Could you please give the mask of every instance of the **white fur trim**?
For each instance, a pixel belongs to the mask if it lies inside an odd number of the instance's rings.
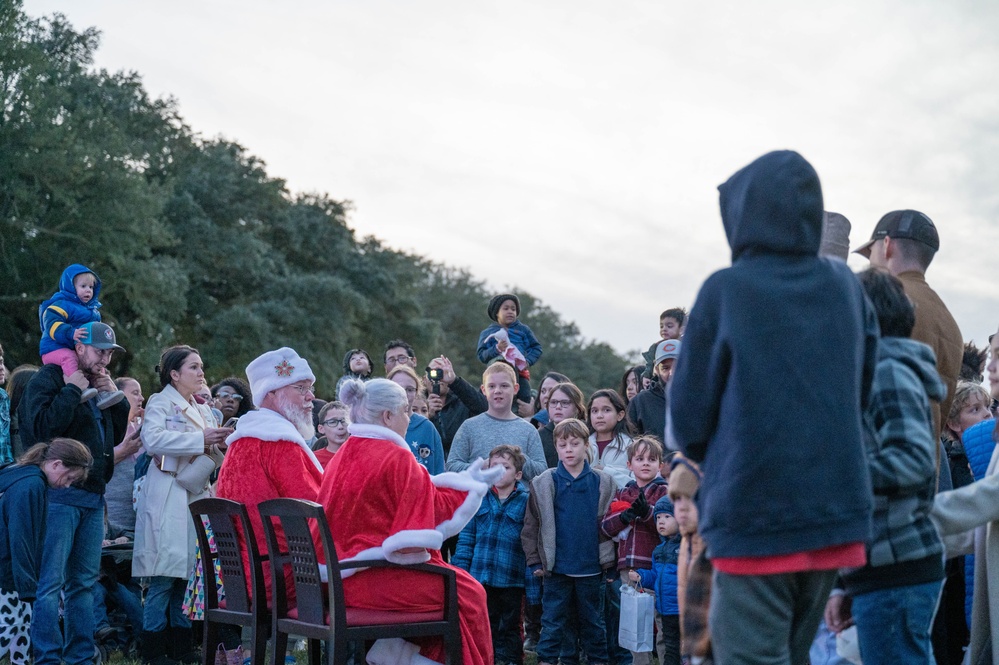
[[[276,412],[266,408],[262,408],[244,414],[238,421],[234,432],[226,438],[226,443],[231,446],[242,438],[253,438],[265,441],[288,441],[296,443],[307,455],[319,472],[323,473],[323,468],[307,443],[291,422]]]
[[[347,427],[351,435],[361,438],[378,439],[387,440],[398,445],[408,452],[412,453],[412,449],[405,439],[393,431],[383,426],[363,423],[353,423]]]
[[[246,375],[252,392],[254,405],[260,407],[268,393],[292,384],[305,380],[315,381],[315,377],[307,361],[289,347],[283,347],[276,350],[267,352],[254,359],[246,368]]]
[[[440,665],[437,663],[419,654],[419,646],[399,638],[383,638],[375,641],[366,656],[366,660],[369,665]]]
[[[384,559],[402,565],[424,563],[430,560],[429,549],[439,550],[443,543],[443,536],[438,530],[423,529],[421,530],[402,530],[386,538],[381,546],[363,550],[351,558],[343,559],[341,563]],[[354,568],[341,571],[341,578],[347,578],[365,568]],[[420,552],[406,553],[400,553],[399,550],[407,548],[421,548]]]
[[[484,483],[474,479],[468,471],[456,472],[446,472],[430,477],[435,487],[449,488],[467,492],[465,500],[458,508],[452,517],[437,525],[436,530],[445,538],[449,538],[459,533],[464,527],[476,514],[480,506],[482,499],[489,490],[489,486]]]

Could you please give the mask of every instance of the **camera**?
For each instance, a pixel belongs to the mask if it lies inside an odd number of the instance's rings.
[[[432,384],[432,394],[436,395],[440,395],[440,385],[443,378],[443,369],[427,367],[426,372],[427,375]]]

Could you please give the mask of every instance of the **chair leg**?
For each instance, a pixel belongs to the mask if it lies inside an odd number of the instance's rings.
[[[253,651],[251,657],[251,661],[252,665],[265,665],[267,643],[268,637],[268,624],[261,624],[253,626],[252,633],[252,644]]]
[[[205,659],[214,659],[214,654],[221,639],[219,632],[219,625],[212,621],[205,619],[204,623],[202,645],[202,652]]]
[[[463,660],[462,645],[460,632],[445,637],[446,660],[448,665],[463,665]]]
[[[273,644],[273,650],[271,660],[272,665],[284,665],[285,657],[288,645],[288,634],[280,632],[275,628],[273,632],[275,633],[272,644]]]
[[[321,659],[321,647],[322,641],[317,639],[308,639],[307,643],[308,655],[308,660],[311,665],[320,665]]]

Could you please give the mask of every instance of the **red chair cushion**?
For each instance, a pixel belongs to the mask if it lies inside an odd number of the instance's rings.
[[[444,620],[443,611],[423,612],[386,611],[382,610],[347,607],[346,612],[346,622],[348,626],[385,625],[394,625],[440,621]],[[298,608],[290,608],[287,613],[288,618],[298,620]],[[329,613],[324,612],[324,621],[329,623]]]

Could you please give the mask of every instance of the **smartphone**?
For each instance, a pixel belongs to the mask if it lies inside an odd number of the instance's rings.
[[[239,419],[238,417],[230,417],[225,423],[222,427],[229,428],[235,428],[237,423]]]

